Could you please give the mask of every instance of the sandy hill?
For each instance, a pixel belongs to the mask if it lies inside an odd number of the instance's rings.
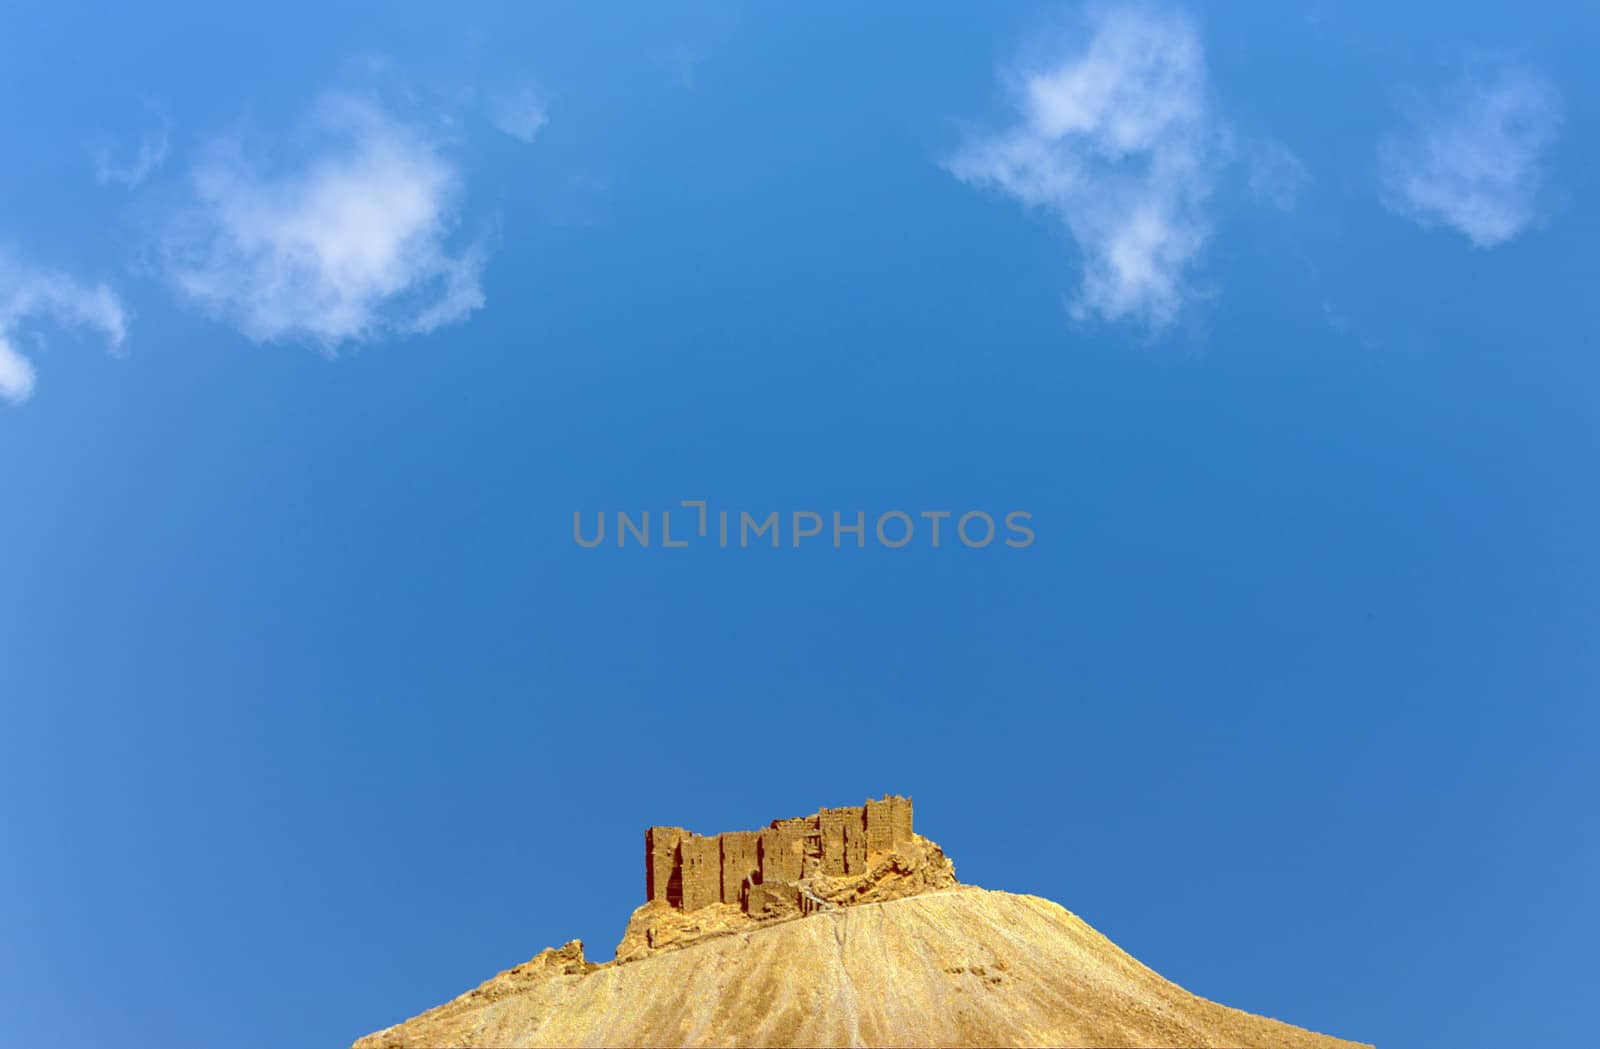
[[[670,827],[647,834],[649,901],[636,912],[613,962],[588,962],[578,941],[547,951],[448,1003],[356,1042],[356,1049],[412,1047],[749,1045],[753,1046],[950,1045],[1354,1047],[1358,1045],[1225,1007],[1190,994],[1136,961],[1076,916],[1049,900],[956,885],[952,866],[937,845],[911,833],[908,799],[900,832],[850,859],[850,814],[844,831],[828,831],[826,814],[858,810],[821,810],[811,831],[800,821],[774,821],[775,831],[747,859],[740,839],[719,845]],[[792,837],[800,862],[775,856]],[[712,856],[723,871],[715,880],[703,870]],[[829,860],[829,835],[847,843]],[[798,870],[792,883],[777,875]]]

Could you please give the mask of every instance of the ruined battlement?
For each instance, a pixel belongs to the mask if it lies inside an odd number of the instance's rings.
[[[773,820],[765,829],[702,836],[678,827],[653,826],[645,832],[645,902],[635,910],[616,953],[617,961],[628,962],[747,928],[806,917],[819,911],[887,901],[957,886],[953,864],[938,845],[914,833],[911,798],[891,794],[860,806],[821,809],[809,816]]]
[[[645,834],[646,900],[690,912],[714,903],[733,904],[748,913],[761,910],[774,889],[787,898],[790,887],[816,875],[840,877],[866,874],[876,860],[913,841],[912,799],[892,794],[860,806],[822,809],[812,816],[773,820],[766,829],[701,836],[677,827],[650,827]]]

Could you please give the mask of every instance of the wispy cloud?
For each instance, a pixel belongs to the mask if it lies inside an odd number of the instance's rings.
[[[996,188],[1029,207],[1048,211],[1064,224],[1081,250],[1083,277],[1072,306],[1075,316],[1138,320],[1158,328],[1170,324],[1197,293],[1193,274],[1211,232],[1207,206],[1228,138],[1209,107],[1205,55],[1196,26],[1181,15],[1136,7],[1104,10],[1090,20],[1087,43],[1081,51],[1014,74],[1018,120],[1010,129],[972,141],[946,165],[952,173],[969,184]]]
[[[164,111],[151,107],[157,125],[142,134],[137,145],[127,154],[122,155],[108,143],[102,142],[93,152],[96,181],[102,185],[116,183],[132,189],[137,187],[164,164],[169,152],[170,122]]]
[[[126,334],[126,313],[118,297],[104,284],[86,285],[62,274],[24,265],[0,252],[0,398],[16,405],[28,400],[34,390],[37,376],[31,360],[18,348],[19,338],[33,333],[33,326],[40,321],[68,327],[81,327],[100,333],[113,351],[121,346]]]
[[[185,296],[256,341],[309,340],[331,353],[343,342],[367,340],[389,333],[426,332],[464,318],[485,303],[480,281],[483,253],[477,246],[454,247],[452,235],[462,176],[438,142],[369,101],[336,95],[318,105],[297,142],[300,151],[291,164],[272,168],[247,155],[243,142],[233,137],[214,140],[191,175],[194,205],[171,226],[163,246],[170,278]]]
[[[1306,165],[1283,144],[1270,140],[1257,143],[1250,148],[1248,156],[1248,182],[1251,193],[1258,199],[1281,211],[1290,211],[1296,207],[1311,177]]]
[[[491,122],[496,129],[525,143],[532,143],[540,131],[548,122],[548,112],[543,96],[533,87],[525,85],[516,89],[499,94],[490,99],[489,113]]]
[[[1515,238],[1539,220],[1545,169],[1544,154],[1559,132],[1562,102],[1556,89],[1543,77],[1523,69],[1508,68],[1463,84],[1443,103],[1413,117],[1408,128],[1389,137],[1380,146],[1380,170],[1384,202],[1389,209],[1425,227],[1446,226],[1461,232],[1479,247],[1490,248]]]

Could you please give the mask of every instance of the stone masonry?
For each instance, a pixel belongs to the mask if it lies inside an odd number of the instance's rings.
[[[650,827],[645,834],[646,897],[649,902],[662,902],[679,911],[694,911],[714,903],[733,904],[748,913],[762,908],[762,900],[778,888],[787,897],[788,888],[816,875],[845,876],[866,874],[874,861],[913,841],[911,799],[894,795],[856,807],[826,808],[811,816],[775,820],[763,830],[732,832],[704,837],[676,827]]]

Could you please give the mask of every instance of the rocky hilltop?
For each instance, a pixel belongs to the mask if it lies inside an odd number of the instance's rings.
[[[700,836],[679,828],[651,827],[645,834],[646,902],[635,911],[612,962],[589,962],[579,941],[551,949],[421,1016],[359,1039],[354,1048],[610,1045],[991,1045],[1357,1047],[1347,1042],[1208,1002],[1159,977],[1065,909],[1047,900],[961,886],[940,847],[913,832],[910,799],[890,796],[858,807],[821,810],[813,816],[776,820],[763,830]]]

